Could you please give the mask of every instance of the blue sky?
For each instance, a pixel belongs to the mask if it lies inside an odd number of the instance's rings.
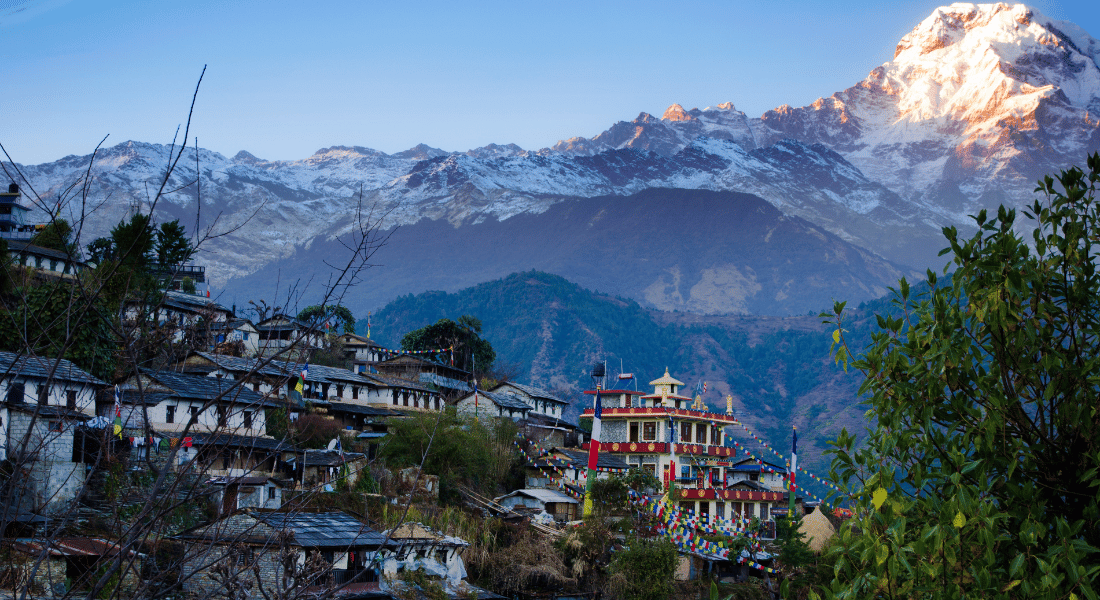
[[[211,0],[169,1],[0,0],[0,37],[4,45],[0,141],[16,161],[31,165],[89,151],[108,133],[108,146],[132,139],[167,143],[185,116],[202,65],[209,65],[196,106],[192,133],[202,146],[230,156],[243,148],[264,159],[300,159],[331,145],[359,145],[393,153],[423,142],[452,152],[500,142],[536,150],[572,136],[592,137],[616,121],[633,119],[642,110],[659,116],[670,103],[700,108],[729,100],[752,117],[782,104],[801,106],[857,83],[874,67],[891,59],[896,42],[941,3],[929,1],[811,3],[807,2],[392,2],[340,1],[305,3]],[[1100,11],[1088,2],[1038,2],[1031,5],[1051,17],[1077,22],[1094,36],[1100,36]]]

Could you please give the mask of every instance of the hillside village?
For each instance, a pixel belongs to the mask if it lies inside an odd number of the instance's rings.
[[[152,295],[133,287],[118,303],[127,349],[143,347],[147,359],[95,374],[27,339],[20,350],[0,352],[3,553],[9,560],[0,570],[0,587],[37,596],[289,598],[295,596],[397,598],[630,595],[591,571],[616,572],[606,552],[627,556],[629,540],[663,541],[676,551],[663,585],[677,581],[690,597],[709,582],[742,587],[747,597],[778,597],[777,577],[792,574],[778,557],[786,537],[781,532],[793,506],[810,547],[820,549],[843,515],[815,499],[789,496],[788,464],[738,445],[732,404],[714,410],[667,370],[644,385],[645,376],[595,377],[579,423],[564,419],[568,401],[553,391],[464,369],[455,346],[416,350],[387,348],[326,316],[308,319],[260,304],[256,321],[210,297],[203,266],[182,261],[159,273]],[[83,291],[95,265],[70,252],[40,245],[44,228],[21,223],[17,185],[4,194],[0,230],[7,246],[7,275],[19,290]],[[542,549],[587,547],[592,556],[517,570],[524,544]],[[454,472],[472,445],[487,453],[464,472]],[[590,528],[606,539],[576,542]],[[597,464],[588,462],[592,445],[600,447]],[[597,507],[585,509],[587,493]]]

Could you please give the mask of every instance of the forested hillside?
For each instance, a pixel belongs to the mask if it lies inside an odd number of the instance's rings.
[[[822,454],[841,427],[861,434],[865,426],[856,393],[860,379],[859,373],[846,373],[829,359],[830,331],[817,316],[787,317],[717,316],[647,310],[634,302],[586,290],[556,275],[528,271],[452,293],[436,292],[402,296],[371,317],[373,339],[396,349],[404,333],[439,320],[469,314],[483,321],[483,337],[491,342],[498,355],[497,373],[517,381],[553,389],[572,401],[571,417],[579,413],[583,403],[581,392],[592,385],[588,375],[592,362],[606,360],[612,377],[622,370],[636,374],[640,390],[648,390],[647,382],[662,375],[666,367],[690,389],[703,380],[707,383],[706,403],[714,410],[724,411],[726,394],[732,395],[734,410],[755,433],[785,454],[789,452],[791,426],[800,428],[800,455],[805,465],[822,474],[829,462]],[[875,321],[872,311],[889,309],[887,299],[868,303],[853,313],[852,336],[867,340]],[[735,432],[751,448],[764,451],[744,432]],[[360,321],[358,329],[365,332],[366,321]]]

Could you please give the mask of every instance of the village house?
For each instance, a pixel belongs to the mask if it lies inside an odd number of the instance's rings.
[[[11,541],[8,563],[23,581],[28,581],[32,590],[37,589],[42,597],[61,597],[71,594],[75,596],[84,595],[96,584],[102,569],[107,563],[118,559],[120,553],[124,553],[122,564],[122,576],[118,578],[118,591],[124,595],[137,589],[141,581],[141,567],[145,556],[133,550],[123,550],[117,543],[104,539],[92,537],[73,537],[47,538],[18,538]]]
[[[379,592],[379,561],[396,549],[396,545],[377,532],[343,512],[272,512],[256,510],[234,514],[177,535],[186,545],[181,579],[185,592],[192,597],[238,597],[234,590],[243,589],[250,598],[275,593],[308,594],[343,586],[342,591],[348,593]],[[226,574],[215,576],[213,565],[223,565]]]
[[[469,372],[461,369],[412,354],[400,354],[377,363],[375,367],[379,374],[395,377],[425,385],[431,385],[438,389],[444,400],[450,402],[455,398],[472,390],[471,386],[467,383],[473,375]]]
[[[248,436],[266,436],[266,410],[283,406],[232,379],[166,371],[142,371],[139,376],[133,376],[119,387],[120,410],[124,428],[145,431],[150,429],[162,433],[180,432],[187,428],[192,432],[225,432]],[[108,388],[100,395],[97,412],[101,416],[114,419],[114,390]]]
[[[488,392],[479,390],[458,398],[455,404],[458,414],[474,417],[479,419],[506,418],[516,421],[520,421],[526,418],[531,409],[529,405],[516,395],[509,392]]]
[[[385,404],[403,411],[410,408],[414,411],[442,410],[445,405],[443,398],[439,392],[426,385],[400,377],[376,373],[360,373],[361,377],[375,384],[368,399],[368,403],[375,404]]]
[[[211,504],[219,516],[230,515],[238,510],[252,508],[271,510],[279,509],[282,505],[282,499],[285,486],[279,478],[261,475],[257,476],[215,477],[207,481],[205,485],[210,491]]]
[[[75,430],[94,415],[96,390],[104,383],[66,360],[0,352],[0,394],[4,401],[0,408],[0,460],[9,461],[15,470],[23,473],[16,486],[5,493],[3,510],[12,516],[21,512],[55,512],[65,510],[78,495],[85,482],[86,469],[74,447]]]
[[[177,370],[188,374],[204,376],[239,382],[253,391],[269,399],[285,398],[293,391],[302,365],[297,363],[292,363],[293,371],[289,370],[287,361],[278,361],[268,358],[244,358],[227,355],[193,351],[177,366]]]
[[[262,356],[272,356],[283,352],[289,349],[293,349],[298,351],[322,348],[326,346],[325,333],[316,327],[288,315],[278,313],[255,324],[259,337],[258,354]]]
[[[231,317],[226,320],[213,323],[210,326],[211,344],[209,349],[212,353],[218,346],[228,342],[240,342],[243,349],[243,356],[255,356],[259,348],[259,331],[250,320],[236,317]]]
[[[587,478],[588,452],[576,449],[553,447],[546,456],[529,461],[525,466],[527,487],[541,489],[571,485],[585,488]],[[620,475],[627,472],[630,466],[620,458],[609,453],[601,452],[598,457],[597,466],[597,479],[604,479],[614,475]]]
[[[9,240],[28,240],[33,237],[37,230],[36,225],[26,223],[26,216],[31,210],[20,203],[22,194],[17,183],[11,182],[8,187],[6,192],[0,192],[0,237]]]
[[[539,415],[559,420],[564,415],[564,410],[568,403],[551,392],[537,387],[513,382],[505,382],[490,390],[497,393],[509,393],[521,399],[531,407],[529,417]]]
[[[573,521],[580,519],[580,501],[560,491],[541,488],[530,488],[513,491],[509,494],[496,498],[494,502],[506,508],[519,511],[529,510],[533,512],[544,512],[553,517],[554,521],[563,522]]]
[[[60,251],[35,245],[27,241],[8,240],[8,251],[13,264],[34,268],[40,274],[50,277],[61,277],[68,278],[84,270],[86,266],[83,262],[65,252]]]
[[[345,332],[339,336],[345,355],[351,362],[353,371],[360,373],[369,373],[376,372],[375,365],[385,359],[391,354],[389,350],[369,338],[352,333]]]
[[[366,454],[351,452],[341,452],[337,450],[305,450],[303,459],[305,471],[300,480],[302,489],[314,490],[329,486],[335,486],[340,480],[346,480],[347,485],[353,485],[359,478],[364,470],[368,468]]]

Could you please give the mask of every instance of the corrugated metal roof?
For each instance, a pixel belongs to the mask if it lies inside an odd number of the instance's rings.
[[[292,535],[295,543],[302,547],[313,548],[343,548],[369,546],[381,546],[385,540],[380,533],[361,523],[346,513],[339,512],[323,513],[258,513],[253,513],[253,517],[275,529],[289,531]]]
[[[506,498],[518,495],[534,498],[544,503],[561,503],[580,504],[577,500],[563,493],[552,490],[544,489],[522,489],[494,499],[497,503]]]

